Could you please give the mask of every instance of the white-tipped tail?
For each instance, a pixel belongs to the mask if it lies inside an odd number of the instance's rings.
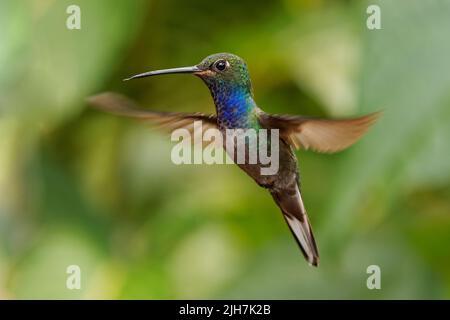
[[[308,263],[313,266],[318,266],[319,262],[319,256],[317,247],[312,230],[298,187],[297,185],[294,193],[288,192],[272,192],[272,195],[282,211],[283,215],[303,254]]]

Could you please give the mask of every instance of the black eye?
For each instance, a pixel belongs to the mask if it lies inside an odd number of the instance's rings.
[[[227,67],[228,69],[229,64],[228,61],[224,60],[219,60],[215,62],[214,67],[215,69],[219,71],[224,71]]]

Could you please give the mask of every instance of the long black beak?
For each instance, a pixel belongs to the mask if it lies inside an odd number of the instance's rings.
[[[184,67],[167,69],[151,71],[140,74],[135,75],[125,79],[123,80],[126,81],[134,79],[147,77],[151,76],[167,74],[188,73],[193,73],[202,71],[201,69],[196,66],[193,66],[189,67]]]

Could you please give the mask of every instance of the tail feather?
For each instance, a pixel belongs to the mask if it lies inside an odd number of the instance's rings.
[[[295,192],[276,192],[272,191],[271,193],[275,201],[280,208],[288,225],[298,244],[305,258],[311,266],[318,266],[319,260],[319,256],[317,247],[312,230],[298,187],[297,185],[295,188]]]

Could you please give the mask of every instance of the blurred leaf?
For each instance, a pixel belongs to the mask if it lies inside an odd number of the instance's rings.
[[[86,294],[90,286],[94,283],[93,278],[100,261],[99,253],[95,250],[90,242],[81,234],[65,229],[61,229],[58,231],[47,230],[47,234],[36,245],[35,249],[23,260],[15,271],[12,291],[17,299],[70,299],[87,298]],[[69,265],[79,265],[81,272],[81,289],[77,290],[71,290],[66,287],[66,282],[68,275],[66,271]]]
[[[382,22],[382,30],[365,31],[362,78],[361,83],[361,99],[362,111],[384,110],[383,117],[363,141],[353,148],[337,168],[337,181],[333,188],[334,192],[329,199],[328,218],[322,234],[326,233],[327,245],[342,246],[344,239],[350,236],[350,228],[358,211],[357,207],[365,199],[379,196],[373,189],[374,185],[380,185],[384,194],[389,194],[389,199],[393,199],[401,181],[405,182],[406,169],[410,161],[420,154],[420,150],[432,142],[434,130],[430,129],[436,119],[448,113],[447,102],[449,98],[448,89],[450,85],[450,61],[447,54],[450,50],[446,32],[450,27],[450,4],[445,1],[416,1],[407,2],[377,1],[383,13]]]

